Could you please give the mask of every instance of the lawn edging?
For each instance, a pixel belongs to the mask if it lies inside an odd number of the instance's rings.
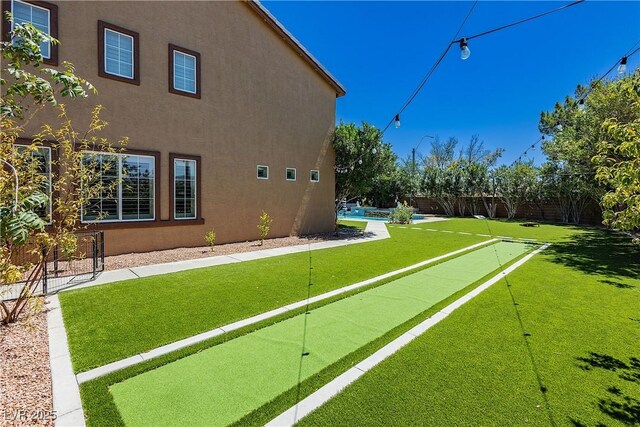
[[[306,306],[308,304],[313,304],[354,290],[362,288],[397,275],[420,268],[480,247],[495,243],[500,239],[491,239],[472,245],[396,270],[350,285],[290,304],[238,321],[165,345],[161,346],[149,351],[131,356],[88,371],[76,374],[76,380],[79,385],[97,378],[144,362],[186,347],[191,346],[218,336],[280,315]]]
[[[536,249],[463,296],[448,305],[430,317],[406,332],[336,378],[268,422],[266,426],[291,426],[331,399],[356,380],[370,370],[445,318],[451,313],[525,263],[534,256],[551,245],[545,244]]]

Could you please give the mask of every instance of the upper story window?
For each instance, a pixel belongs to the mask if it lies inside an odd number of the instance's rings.
[[[155,220],[155,205],[156,185],[155,156],[88,152],[83,157],[83,167],[90,168],[94,171],[95,181],[91,183],[92,189],[88,202],[83,208],[82,221],[87,222],[107,222],[141,220]]]
[[[319,182],[319,178],[320,174],[319,175],[319,170],[311,170],[310,173],[310,181],[313,182]]]
[[[200,74],[200,53],[171,44],[169,44],[169,92],[199,98],[201,95]]]
[[[286,180],[289,181],[296,181],[296,169],[294,168],[286,168]]]
[[[40,1],[13,0],[2,2],[2,13],[4,17],[5,12],[12,12],[15,24],[22,24],[29,23],[54,38],[58,38],[58,19],[57,6],[48,2]],[[58,65],[58,45],[53,45],[49,42],[41,42],[40,47],[45,63],[52,65]],[[8,34],[4,34],[4,40],[8,40]]]
[[[139,58],[139,37],[138,33],[107,23],[103,21],[98,21],[99,43],[99,76],[139,85],[140,81]]]

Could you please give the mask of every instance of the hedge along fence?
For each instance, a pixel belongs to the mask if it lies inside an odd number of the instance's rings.
[[[563,222],[561,209],[555,204],[550,202],[543,202],[538,205],[531,203],[520,205],[517,210],[516,218],[534,221]],[[445,215],[445,212],[439,204],[433,198],[425,197],[414,197],[412,203],[414,207],[418,208],[419,212],[426,214]],[[602,212],[600,206],[594,201],[590,201],[585,208],[580,220],[580,224],[597,225],[602,225]],[[496,218],[507,218],[507,211],[504,205],[500,200],[496,200],[497,205]],[[477,203],[479,214],[487,216],[482,200],[478,199]],[[467,206],[465,216],[471,216],[470,207],[472,203],[472,198],[466,198]],[[406,202],[409,203],[410,199],[405,197]],[[455,215],[459,215],[458,208]]]

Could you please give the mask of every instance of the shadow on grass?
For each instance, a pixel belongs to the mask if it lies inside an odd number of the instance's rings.
[[[610,417],[626,425],[640,425],[640,400],[626,394],[619,388],[615,386],[610,386],[606,391],[605,397],[600,398],[597,405],[601,412]],[[640,383],[640,358],[636,357],[629,357],[629,363],[609,355],[594,352],[590,352],[587,357],[577,357],[580,368],[586,371],[590,371],[594,369],[603,369],[608,371],[617,373],[620,379],[633,383]],[[580,421],[575,419],[570,419],[570,422],[577,427],[586,425]]]
[[[552,257],[552,261],[576,269],[585,273],[634,278],[640,277],[640,264],[638,260],[640,253],[640,247],[633,245],[627,236],[599,229],[589,229],[580,234],[576,234],[571,241],[554,243],[548,250]],[[618,281],[603,280],[602,283],[622,289],[627,289],[635,287]]]

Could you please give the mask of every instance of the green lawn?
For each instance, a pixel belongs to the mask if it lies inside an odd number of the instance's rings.
[[[61,293],[60,298],[75,372],[81,372],[263,312],[306,298],[309,270],[309,253],[297,254],[138,279]],[[317,295],[488,239],[484,237],[391,228],[389,239],[311,252],[313,280],[312,294]]]
[[[490,222],[491,229],[497,234],[557,241],[554,245],[519,268],[507,280],[496,284],[354,383],[340,394],[301,422],[303,426],[392,425],[552,425],[585,426],[640,425],[640,250],[628,244],[629,239],[590,228],[571,237],[572,229],[568,227],[543,226],[530,229],[504,222]],[[427,225],[433,228],[481,232],[481,221],[455,221]]]
[[[227,425],[238,420],[296,386],[298,378],[307,379],[417,316],[441,301],[469,286],[532,249],[529,244],[500,242],[465,254],[461,256],[315,309],[309,315],[301,314],[165,365],[111,386],[110,390],[119,412],[127,425],[151,425],[158,419],[171,420],[171,424],[192,426]],[[306,324],[305,350],[308,354],[300,367],[301,332]]]
[[[338,219],[338,224],[340,229],[352,229],[363,230],[366,228],[367,222],[363,221],[340,220],[339,220]]]

